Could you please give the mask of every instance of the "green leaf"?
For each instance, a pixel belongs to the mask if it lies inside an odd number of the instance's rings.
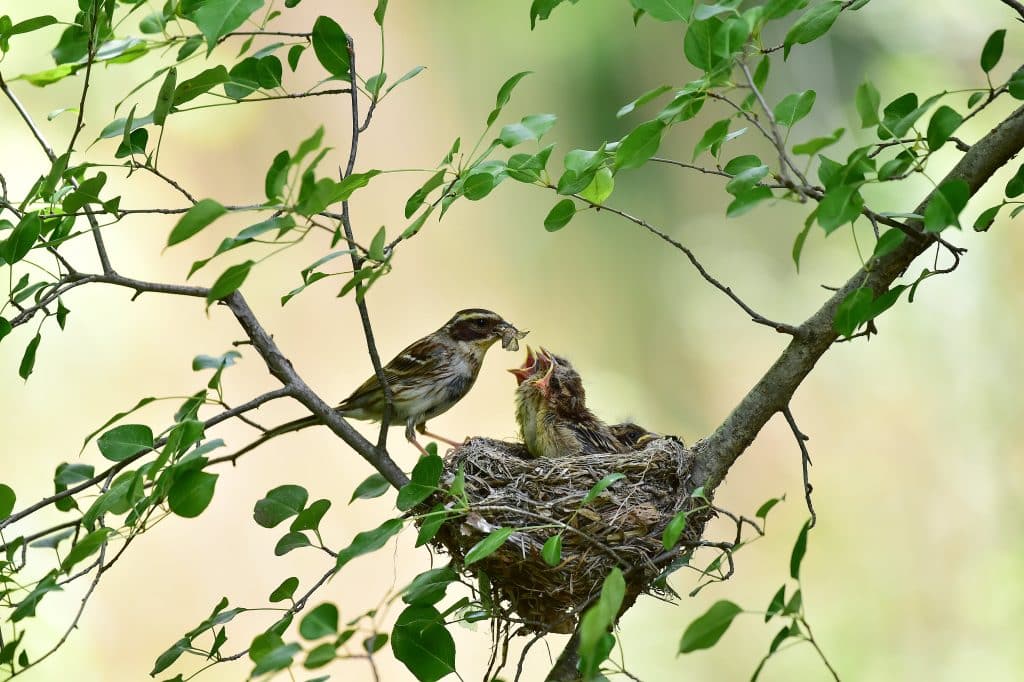
[[[168,115],[174,102],[174,97],[176,90],[177,71],[176,67],[171,67],[167,72],[157,95],[156,103],[152,115],[154,124],[160,126],[164,126]]]
[[[295,643],[285,645],[283,644],[275,648],[261,657],[252,672],[252,676],[256,677],[265,673],[283,670],[290,667],[292,665],[295,654],[301,651],[301,646]]]
[[[74,566],[99,551],[101,547],[113,532],[112,528],[102,527],[88,534],[73,545],[64,559],[61,564],[61,571],[69,574]]]
[[[433,539],[447,518],[447,512],[443,504],[438,503],[426,514],[422,518],[415,545],[417,547],[422,546]]]
[[[1020,100],[1024,100],[1024,66],[1022,66],[1013,73],[1007,83],[1007,90],[1012,97]]]
[[[209,91],[213,88],[229,81],[230,77],[226,68],[222,64],[202,72],[196,76],[177,85],[175,89],[172,104],[176,107],[197,97]]]
[[[593,501],[605,490],[613,484],[618,481],[625,478],[624,474],[616,472],[605,476],[592,487],[581,501],[579,506],[583,506]]]
[[[806,553],[807,545],[807,539],[811,523],[809,519],[803,525],[793,548],[790,561],[790,574],[792,578],[798,580],[800,575],[801,564]]]
[[[769,0],[764,6],[764,11],[763,15],[766,20],[772,20],[782,18],[790,13],[807,5],[809,0]]]
[[[883,118],[878,128],[877,133],[880,139],[899,138],[907,134],[916,122],[934,103],[941,95],[932,96],[919,105],[917,95],[913,93],[907,93],[887,105],[883,111]]]
[[[553,127],[558,117],[554,114],[534,114],[522,118],[520,122],[507,125],[502,128],[498,139],[507,149],[526,141],[533,140],[538,140]]]
[[[369,531],[364,531],[357,534],[349,546],[340,551],[337,558],[336,568],[339,569],[352,560],[358,557],[380,549],[395,535],[402,529],[403,523],[401,518],[387,520],[376,528]]]
[[[429,193],[443,184],[445,176],[445,170],[440,170],[410,196],[405,205],[404,215],[407,218],[411,217],[424,202]]]
[[[182,638],[171,647],[160,655],[154,663],[154,667],[150,673],[151,676],[155,676],[173,665],[182,654],[190,648],[191,644],[190,640],[186,638]]]
[[[227,212],[226,208],[214,199],[202,199],[186,212],[173,229],[169,237],[167,246],[172,246],[182,242],[192,237]]]
[[[813,156],[825,148],[834,144],[839,141],[845,132],[845,128],[837,128],[831,135],[814,138],[806,142],[798,144],[793,146],[793,152],[796,154]]]
[[[580,639],[579,650],[580,661],[579,667],[585,679],[591,679],[596,675],[600,665],[608,656],[614,641],[608,631],[616,620],[625,595],[625,583],[623,574],[619,568],[615,567],[604,580],[598,601],[584,613],[579,626]]]
[[[614,190],[614,177],[612,171],[606,167],[602,167],[596,172],[592,181],[586,188],[579,193],[580,197],[593,203],[599,205],[604,203]]]
[[[508,539],[515,530],[511,528],[500,528],[493,531],[480,541],[473,546],[466,554],[464,558],[464,565],[468,566],[485,558],[499,549]]]
[[[64,588],[57,584],[57,571],[50,571],[16,607],[10,616],[10,620],[15,623],[27,617],[32,617],[36,615],[36,608],[41,600],[48,592],[60,591]]]
[[[935,233],[940,232],[950,225],[959,227],[958,215],[965,208],[970,196],[970,188],[964,180],[954,179],[943,183],[933,192],[924,213],[924,223],[925,231]]]
[[[663,85],[647,91],[636,98],[619,109],[616,114],[616,118],[621,118],[633,112],[638,107],[649,102],[672,89],[671,86]]]
[[[420,573],[404,591],[402,598],[406,604],[431,606],[441,600],[445,595],[448,585],[458,579],[457,573],[449,566],[433,569]]]
[[[828,235],[832,232],[842,226],[852,222],[859,216],[864,205],[864,201],[857,185],[841,185],[827,191],[818,208],[817,217],[819,223]]]
[[[1024,164],[1022,165],[1008,182],[1005,188],[1005,193],[1008,198],[1014,198],[1024,193]]]
[[[724,172],[732,176],[738,175],[744,171],[764,165],[760,158],[755,155],[742,155],[729,160],[723,168]]]
[[[906,234],[898,229],[895,228],[888,230],[879,237],[872,254],[872,259],[879,258],[892,252],[902,244],[906,239]]]
[[[521,79],[533,72],[529,71],[524,71],[513,75],[502,84],[497,93],[495,107],[489,114],[486,123],[489,128],[500,114],[502,109],[510,100],[512,92]]]
[[[4,318],[0,316],[0,341],[2,341],[6,336],[10,334],[13,328],[10,322]]]
[[[358,499],[371,499],[379,497],[386,493],[391,487],[389,482],[379,473],[374,473],[357,486],[352,495],[349,504]]]
[[[775,615],[781,612],[785,604],[785,585],[782,585],[774,595],[770,602],[765,614],[764,621],[766,624]]]
[[[138,424],[126,424],[112,429],[101,435],[97,442],[102,455],[112,461],[122,461],[142,451],[153,449],[154,439],[153,433],[149,426]]]
[[[226,269],[217,279],[211,287],[206,298],[207,304],[209,305],[232,294],[243,284],[255,262],[252,260],[248,260],[242,263],[234,265]]]
[[[993,223],[998,213],[1004,204],[998,204],[983,211],[977,218],[973,226],[975,231],[983,232],[988,230]],[[0,337],[2,337],[2,332],[0,332]]]
[[[51,25],[57,23],[57,19],[49,15],[43,15],[24,20],[13,25],[6,33],[10,36],[31,32]]]
[[[768,175],[769,170],[767,165],[758,165],[743,170],[737,173],[726,185],[725,190],[735,196],[745,193],[757,185],[763,179]]]
[[[270,490],[265,497],[256,502],[253,517],[257,524],[265,528],[272,528],[303,510],[308,499],[308,493],[306,489],[297,485],[282,485]]]
[[[675,21],[689,21],[695,0],[630,0],[633,7],[646,13],[653,18],[664,22]]]
[[[399,510],[407,511],[426,499],[437,490],[438,484],[443,468],[443,461],[437,454],[420,458],[413,470],[410,482],[399,490],[396,505]]]
[[[576,212],[575,203],[570,199],[563,199],[558,202],[549,212],[544,220],[544,226],[547,231],[553,232],[561,229],[571,221]]]
[[[926,136],[929,149],[935,151],[944,145],[949,139],[952,134],[959,126],[964,118],[949,106],[943,105],[936,110],[929,123]]]
[[[31,212],[24,215],[5,241],[0,244],[0,256],[8,265],[12,265],[26,256],[32,248],[39,236],[42,228],[42,222],[37,212]]]
[[[219,39],[238,28],[258,9],[263,6],[263,0],[205,0],[191,16],[206,40],[209,50],[213,49]]]
[[[685,509],[675,514],[663,530],[662,539],[662,543],[665,550],[669,551],[675,546],[686,526],[688,513]]]
[[[816,92],[812,90],[806,90],[799,93],[794,93],[787,96],[775,107],[773,113],[777,123],[789,127],[806,117],[811,110],[816,98]]]
[[[379,26],[383,26],[383,24],[388,4],[388,0],[378,0],[373,15],[376,22]]]
[[[787,33],[784,42],[784,58],[788,58],[789,53],[793,45],[810,43],[826,33],[831,27],[842,9],[842,3],[838,0],[830,0],[816,5],[805,12],[793,25]]]
[[[497,184],[495,176],[488,172],[472,172],[466,176],[463,185],[463,193],[466,198],[473,201],[480,200],[489,194]]]
[[[696,159],[703,151],[710,150],[712,154],[717,156],[717,154],[728,133],[730,119],[723,119],[711,125],[704,133],[694,148],[693,158]]]
[[[351,70],[346,35],[342,28],[331,18],[324,16],[319,16],[314,24],[312,35],[312,42],[315,54],[320,63],[331,75],[344,81],[351,81]]]
[[[661,120],[656,119],[644,123],[638,126],[622,139],[615,153],[615,164],[617,168],[622,169],[636,168],[642,166],[657,152],[661,142],[662,134],[666,126]]]
[[[444,626],[441,614],[432,606],[413,605],[406,608],[397,618],[391,637],[391,645],[395,658],[402,662],[420,682],[435,682],[455,671],[455,644],[451,635]]]
[[[0,484],[0,520],[5,519],[11,515],[16,502],[16,495],[13,489],[9,486],[5,484]]]
[[[556,567],[561,563],[562,545],[562,538],[561,534],[556,534],[547,539],[543,545],[541,554],[543,559],[549,566]]]
[[[986,41],[981,54],[980,61],[980,65],[984,72],[989,73],[998,63],[1003,53],[1004,43],[1006,33],[1006,29],[1000,29],[993,32]]]
[[[19,375],[24,381],[33,373],[37,353],[41,340],[41,334],[37,333],[30,341],[26,347],[20,362],[18,371]]]
[[[308,538],[304,533],[298,532],[288,532],[277,541],[274,551],[275,556],[282,556],[295,549],[310,546],[311,544]]]
[[[331,642],[326,642],[310,650],[303,665],[307,669],[314,669],[325,666],[334,660],[337,656],[337,648],[335,644]],[[326,681],[329,677],[316,678]]]
[[[339,614],[337,606],[331,603],[322,603],[302,618],[299,627],[300,634],[307,640],[314,640],[337,633],[338,628]]]
[[[331,501],[327,499],[319,499],[300,512],[290,526],[290,531],[318,530],[320,522],[325,514],[331,506]]]
[[[176,479],[168,494],[168,500],[171,511],[181,517],[192,518],[199,516],[209,506],[214,494],[218,475],[199,470],[190,470]]]
[[[764,201],[773,198],[773,194],[770,188],[763,186],[756,186],[738,195],[728,206],[726,212],[727,217],[732,218],[742,216]]]
[[[289,577],[282,582],[269,596],[269,602],[274,603],[288,599],[292,599],[295,592],[299,585],[299,580],[295,577]]]
[[[742,610],[737,604],[726,600],[720,600],[711,606],[706,612],[691,623],[685,630],[679,645],[679,653],[688,653],[698,650],[710,648],[715,645],[724,634],[735,618]]]
[[[851,336],[859,325],[868,319],[867,312],[874,297],[871,288],[861,287],[847,295],[837,308],[833,322],[834,329],[843,336]]]
[[[754,514],[758,518],[765,519],[770,511],[779,503],[785,500],[785,495],[779,497],[771,498],[763,503]]]
[[[865,128],[877,125],[881,121],[878,115],[878,111],[880,104],[880,95],[877,89],[868,81],[864,81],[857,89],[855,97],[855,102],[857,110],[861,120],[861,127]]]

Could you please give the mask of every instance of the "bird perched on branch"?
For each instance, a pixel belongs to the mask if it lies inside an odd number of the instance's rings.
[[[520,331],[496,313],[483,309],[466,309],[458,312],[438,330],[412,343],[381,369],[392,398],[390,419],[405,426],[405,437],[425,455],[426,451],[416,438],[416,432],[455,445],[459,443],[426,431],[426,421],[447,411],[466,395],[474,384],[486,353],[499,339],[507,350],[518,350],[518,341],[528,333]],[[343,416],[361,420],[382,421],[387,403],[385,392],[375,373],[335,408]],[[276,436],[322,423],[318,417],[311,416],[283,424],[268,431],[238,454],[249,450]]]
[[[581,377],[568,360],[541,349],[541,353],[533,357],[529,352],[523,367],[512,371],[519,383],[516,394],[517,416],[524,442],[532,455],[538,457],[576,456],[585,454],[623,452],[629,449],[613,435],[608,426],[586,407],[585,392]]]

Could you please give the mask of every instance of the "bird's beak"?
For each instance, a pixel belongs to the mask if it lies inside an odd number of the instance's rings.
[[[535,384],[545,398],[549,396],[550,387],[549,384],[555,365],[554,361],[548,364],[548,369],[542,378],[535,380]]]
[[[530,377],[536,367],[537,359],[531,348],[527,345],[527,355],[523,365],[519,368],[508,369],[507,371],[511,373],[516,377],[517,383],[520,385]]]

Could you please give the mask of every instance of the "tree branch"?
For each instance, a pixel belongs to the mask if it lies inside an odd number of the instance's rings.
[[[930,239],[907,239],[891,253],[870,262],[858,271],[816,312],[803,323],[787,348],[715,432],[695,445],[694,483],[712,490],[723,480],[730,467],[752,442],[766,422],[777,412],[783,410],[798,387],[819,359],[838,337],[833,325],[836,309],[853,290],[868,286],[876,296],[885,291],[934,240]],[[1021,107],[976,143],[946,176],[943,181],[964,180],[972,197],[993,174],[1024,148],[1024,107]],[[925,198],[914,212],[922,215],[934,191]],[[919,220],[908,224],[919,232],[923,227]]]

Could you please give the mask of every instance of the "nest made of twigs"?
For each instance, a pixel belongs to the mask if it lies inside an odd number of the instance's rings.
[[[616,565],[624,572],[627,586],[624,608],[628,608],[640,593],[658,590],[651,583],[681,549],[697,545],[710,513],[706,505],[693,502],[689,475],[694,457],[679,439],[662,436],[630,452],[532,460],[522,444],[473,437],[447,454],[442,483],[449,486],[462,466],[470,513],[443,525],[433,544],[449,553],[460,567],[468,550],[496,528],[518,528],[498,550],[468,568],[469,573],[486,573],[493,602],[516,614],[525,631],[571,633],[583,608],[599,593],[605,578]],[[661,535],[669,521],[682,509],[699,510],[688,517],[686,527],[675,552],[665,552]],[[542,558],[542,548],[549,537],[562,534],[561,562],[552,568]],[[587,504],[581,504],[594,485],[613,472],[625,475]]]

